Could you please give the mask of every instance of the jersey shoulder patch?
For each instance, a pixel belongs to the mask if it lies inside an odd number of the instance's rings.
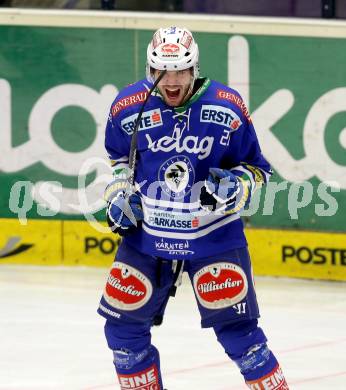
[[[241,112],[248,122],[251,123],[251,118],[248,109],[241,96],[236,90],[229,87],[216,81],[212,81],[212,88],[210,88],[210,92],[209,97],[212,97],[216,102],[220,102],[220,104],[230,104],[237,107]]]
[[[142,80],[129,85],[120,91],[113,103],[111,107],[111,115],[114,117],[119,115],[123,111],[133,107],[134,106],[144,103],[147,96],[148,91],[150,87],[150,83],[145,80]]]

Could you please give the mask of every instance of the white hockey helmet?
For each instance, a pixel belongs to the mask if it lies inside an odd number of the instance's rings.
[[[199,76],[199,66],[198,62],[199,58],[199,53],[198,46],[193,37],[191,32],[185,28],[173,26],[168,28],[159,28],[154,34],[152,39],[147,48],[147,53],[146,76],[149,81],[153,81],[152,69],[160,70],[175,71],[183,70],[193,68],[193,81]]]

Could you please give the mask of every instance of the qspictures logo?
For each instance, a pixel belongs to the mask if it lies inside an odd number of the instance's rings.
[[[16,236],[14,237],[10,237],[6,243],[4,247],[0,248],[0,258],[4,258],[20,254],[21,253],[28,250],[32,247],[33,247],[33,244],[20,244],[21,238],[22,237]]]

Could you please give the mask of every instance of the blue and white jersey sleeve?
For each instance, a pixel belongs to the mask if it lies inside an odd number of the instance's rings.
[[[130,147],[129,148],[129,143],[124,134],[122,134],[117,122],[113,120],[112,113],[112,107],[107,121],[105,139],[105,145],[111,165],[115,169],[126,168],[128,165],[128,159]]]
[[[241,126],[231,134],[230,139],[229,149],[222,162],[222,168],[226,169],[230,169],[233,173],[247,182],[250,190],[250,197],[256,189],[260,188],[263,184],[267,183],[272,173],[270,165],[263,155],[260,147],[253,123],[249,114],[248,110],[241,97],[235,90],[227,95],[220,95],[227,97],[229,101],[233,103],[231,107],[236,111],[241,122]]]
[[[105,146],[112,165],[116,170],[128,166],[128,159],[130,150],[131,138],[138,112],[146,97],[149,86],[143,82],[139,82],[128,86],[121,91],[113,102],[111,106],[106,127],[105,138]]]

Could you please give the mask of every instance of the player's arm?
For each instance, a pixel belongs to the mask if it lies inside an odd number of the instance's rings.
[[[242,113],[242,126],[232,134],[230,145],[227,155],[222,164],[222,167],[214,167],[210,168],[208,177],[205,181],[205,184],[201,191],[201,206],[212,211],[225,214],[231,214],[239,212],[248,205],[254,192],[269,180],[270,175],[272,174],[271,167],[262,154],[253,125],[249,116]]]

